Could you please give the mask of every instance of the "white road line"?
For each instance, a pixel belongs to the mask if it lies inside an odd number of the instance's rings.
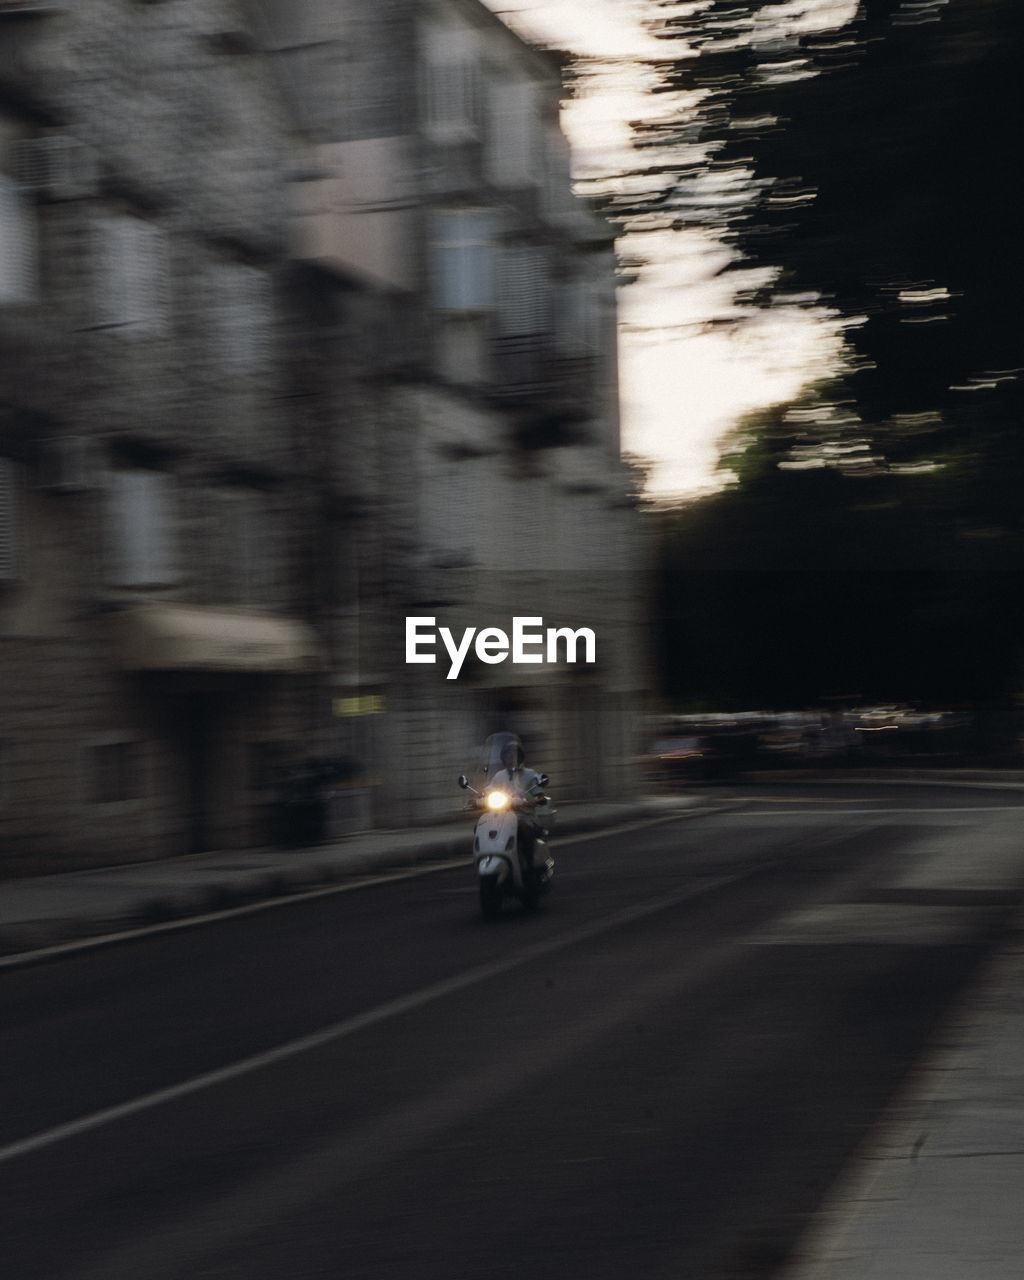
[[[319,1031],[173,1085],[99,1111],[0,1147],[0,1165],[87,1133],[117,1121],[178,1100],[339,1041],[362,1030],[421,1007],[606,932],[659,913],[764,869],[768,863],[747,871],[718,877],[649,903],[630,908],[564,936],[525,949],[513,957],[483,965],[458,976],[428,986],[331,1025]]]
[[[714,877],[658,900],[630,908],[566,935],[530,947],[504,960],[490,963],[396,999],[305,1036],[222,1067],[0,1147],[0,1165],[21,1157],[98,1129],[109,1124],[183,1098],[341,1040],[364,1029],[423,1006],[620,927],[674,908],[686,901],[750,877],[786,860],[784,854],[737,873]],[[614,831],[587,833],[571,839],[573,843],[672,820],[667,816],[628,825]],[[358,886],[335,886],[284,899],[282,904]],[[854,810],[853,814],[919,812],[915,810]],[[255,904],[217,915],[240,914],[268,904]],[[406,872],[413,876],[442,868],[436,864]],[[198,921],[188,920],[157,928],[189,927]],[[823,848],[843,838],[840,834],[820,843]]]

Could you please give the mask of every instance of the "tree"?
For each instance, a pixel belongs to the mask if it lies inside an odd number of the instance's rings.
[[[750,298],[763,306],[829,304],[847,320],[851,358],[844,394],[886,464],[899,466],[947,456],[957,463],[966,519],[1016,518],[1006,467],[1020,479],[1024,450],[1014,429],[1021,407],[1018,283],[1021,277],[1021,238],[1016,230],[1017,73],[1024,44],[1024,8],[1012,0],[869,0],[841,27],[807,29],[816,12],[834,15],[845,7],[807,4],[801,14],[780,0],[707,0],[683,6],[660,27],[668,49],[683,38],[698,53],[662,63],[660,88],[703,94],[693,118],[639,126],[641,153],[666,163],[654,193],[614,202],[626,227],[712,223],[738,251],[732,268],[777,268],[773,281]],[[715,190],[730,197],[716,206]]]
[[[695,0],[657,19],[667,52],[658,88],[701,97],[694,112],[638,127],[637,142],[653,176],[643,195],[613,200],[615,214],[628,229],[712,224],[737,251],[730,270],[765,269],[747,300],[758,307],[829,306],[845,322],[849,358],[834,380],[811,387],[800,403],[767,411],[741,425],[724,465],[737,477],[730,491],[663,522],[664,572],[674,579],[664,598],[686,611],[679,574],[684,574],[700,615],[681,619],[665,652],[679,653],[679,626],[711,628],[720,652],[762,669],[761,678],[805,702],[830,684],[861,685],[878,695],[1006,702],[1018,688],[1024,558],[1024,454],[1019,307],[1022,240],[1016,228],[1017,76],[1024,45],[1024,7],[1013,0],[867,0],[858,5],[794,5],[778,0]],[[723,639],[742,628],[747,637],[740,650]],[[830,27],[814,17],[826,13],[846,20]],[[702,588],[698,573],[720,575]]]

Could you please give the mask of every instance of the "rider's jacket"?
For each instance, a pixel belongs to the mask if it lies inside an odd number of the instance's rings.
[[[507,789],[518,795],[536,797],[544,792],[540,782],[540,775],[526,766],[520,766],[512,770],[502,769],[497,772],[492,780],[494,785]]]
[[[537,826],[544,826],[551,809],[544,794],[540,774],[525,766],[520,766],[513,770],[501,769],[494,776],[492,780],[493,785],[500,788],[507,789],[515,795],[526,798],[534,802],[529,812],[523,814]]]

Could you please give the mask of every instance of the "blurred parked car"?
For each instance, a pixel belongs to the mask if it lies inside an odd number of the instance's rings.
[[[722,773],[723,757],[711,738],[700,736],[675,736],[657,740],[653,745],[648,756],[648,770],[651,781],[670,784],[691,781],[708,781],[718,777]]]

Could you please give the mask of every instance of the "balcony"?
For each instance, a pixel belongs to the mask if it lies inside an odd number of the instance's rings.
[[[291,201],[290,255],[293,259],[373,287],[402,291],[414,289],[416,281],[411,254],[413,215],[408,187],[407,138],[395,137],[319,145],[311,151],[309,175],[292,186]]]
[[[478,196],[483,182],[483,144],[480,138],[455,136],[451,138],[426,140],[422,146],[422,170],[421,189],[425,199],[434,200],[460,195]]]
[[[554,447],[585,442],[588,437],[587,424],[598,408],[599,386],[599,362],[596,356],[570,356],[555,349],[552,334],[494,338],[492,350],[493,377],[491,393],[494,403],[515,411],[515,436],[520,447],[527,449]]]

